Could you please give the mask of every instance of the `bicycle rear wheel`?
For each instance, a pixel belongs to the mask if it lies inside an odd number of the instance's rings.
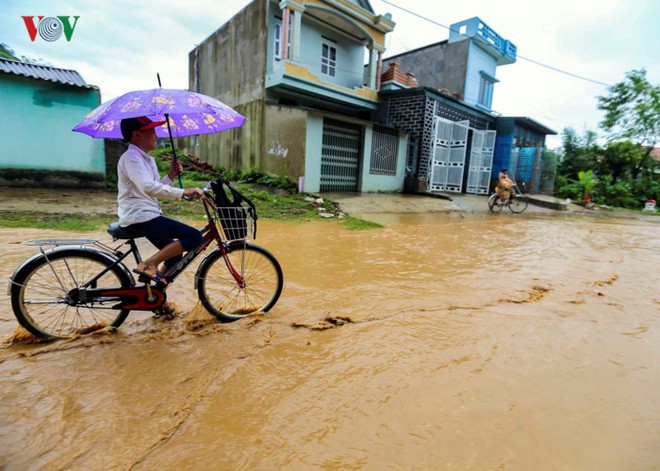
[[[518,214],[524,212],[528,206],[528,202],[526,198],[520,195],[519,195],[509,202],[509,209],[514,213]]]
[[[238,241],[229,245],[227,257],[231,265],[244,280],[244,286],[240,286],[232,275],[222,254],[219,250],[214,251],[203,261],[198,270],[196,277],[198,296],[205,308],[222,322],[233,322],[255,312],[267,312],[275,305],[282,291],[283,285],[283,274],[279,263],[273,255],[264,248]]]
[[[19,323],[32,334],[41,338],[67,338],[92,332],[108,326],[119,327],[124,321],[130,311],[113,309],[112,306],[118,303],[118,298],[85,300],[83,292],[79,288],[116,288],[133,286],[133,280],[118,264],[93,283],[88,282],[113,263],[109,256],[93,251],[75,248],[62,250],[47,251],[45,255],[37,256],[18,270],[12,278],[11,291],[11,299],[13,311]]]
[[[488,202],[488,206],[491,212],[495,213],[499,213],[502,209],[502,204],[498,194],[494,192],[489,198]]]

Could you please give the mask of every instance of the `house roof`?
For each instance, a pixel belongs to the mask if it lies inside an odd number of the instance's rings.
[[[515,123],[532,129],[540,133],[547,135],[557,135],[557,132],[545,126],[531,118],[527,117],[504,117],[500,119],[512,119]]]
[[[660,148],[653,148],[650,153],[650,156],[656,160],[660,161]]]
[[[80,74],[77,71],[27,63],[3,58],[0,58],[0,73],[15,75],[69,85],[83,88],[98,89],[96,85],[87,84]]]
[[[436,47],[444,43],[448,43],[448,39],[434,43],[430,44],[413,49],[407,51],[393,56],[381,59],[385,62],[395,60],[408,55],[427,49],[431,48]]]

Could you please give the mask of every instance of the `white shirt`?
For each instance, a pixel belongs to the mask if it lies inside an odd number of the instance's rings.
[[[160,197],[172,199],[182,199],[184,189],[174,188],[170,185],[174,181],[167,176],[160,178],[155,159],[133,144],[129,144],[127,151],[120,158],[118,164],[118,213],[120,226],[124,227],[137,223],[148,221],[162,215],[160,204],[155,197]]]

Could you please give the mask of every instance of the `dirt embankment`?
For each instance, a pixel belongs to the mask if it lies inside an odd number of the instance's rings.
[[[22,212],[37,211],[50,213],[105,214],[111,215],[117,213],[116,191],[81,189],[44,189],[0,187],[0,212]]]

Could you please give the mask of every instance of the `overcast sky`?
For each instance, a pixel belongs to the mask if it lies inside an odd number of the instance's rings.
[[[388,35],[386,57],[447,39],[449,30],[401,10],[398,5],[444,26],[477,16],[504,38],[514,43],[518,49],[518,62],[498,68],[493,103],[493,110],[508,116],[528,116],[559,132],[565,127],[572,127],[581,132],[586,129],[597,130],[603,115],[597,108],[597,96],[608,94],[607,86],[592,81],[613,84],[622,80],[631,69],[646,68],[649,80],[656,85],[660,80],[660,0],[555,0],[551,3],[526,0],[458,0],[451,2],[432,0],[369,0],[376,14],[391,13],[396,26],[394,32]],[[56,67],[78,70],[87,82],[100,87],[104,102],[131,90],[157,87],[157,71],[165,88],[188,88],[188,53],[198,44],[250,2],[246,0],[170,0],[150,1],[117,0],[98,2],[78,0],[0,0],[0,41],[10,46],[17,54],[46,60]],[[64,37],[52,42],[44,41],[38,34],[32,43],[21,16],[80,16],[69,43]],[[583,80],[530,62],[535,61],[591,80]],[[561,145],[558,137],[547,140],[550,147]]]

